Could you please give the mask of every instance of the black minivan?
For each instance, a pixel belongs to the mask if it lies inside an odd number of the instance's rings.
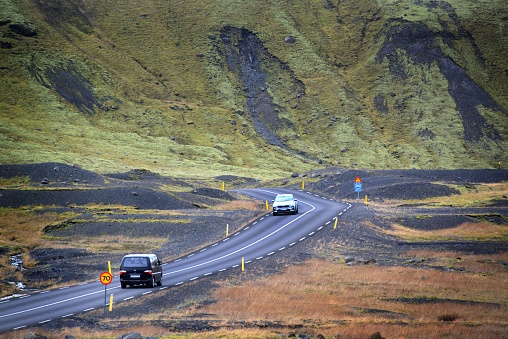
[[[145,285],[149,287],[154,287],[155,285],[160,286],[162,285],[162,263],[155,254],[131,254],[123,257],[120,268],[120,278],[121,288],[126,288],[127,285],[133,286],[136,285]]]

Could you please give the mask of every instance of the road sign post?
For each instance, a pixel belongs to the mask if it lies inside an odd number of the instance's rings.
[[[104,297],[104,315],[106,314],[107,302],[107,285],[111,283],[112,281],[112,275],[110,272],[106,271],[106,272],[101,273],[100,277],[100,281],[104,286],[105,290]]]
[[[358,195],[358,202],[360,201],[359,194],[362,190],[362,184],[361,180],[359,176],[357,176],[354,181],[354,188]]]

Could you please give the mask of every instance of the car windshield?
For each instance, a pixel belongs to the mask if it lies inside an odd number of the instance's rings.
[[[124,259],[124,263],[123,266],[126,267],[144,267],[148,266],[148,259],[145,257],[132,257]]]
[[[289,201],[293,200],[293,196],[291,195],[277,195],[275,199],[275,201],[280,202],[287,201]]]

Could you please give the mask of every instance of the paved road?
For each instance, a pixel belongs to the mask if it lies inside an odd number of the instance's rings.
[[[293,193],[299,202],[299,213],[295,215],[274,216],[267,211],[267,214],[221,241],[197,250],[193,253],[164,264],[163,286],[154,288],[133,288],[121,289],[118,276],[114,276],[112,283],[105,288],[99,280],[79,285],[8,298],[0,301],[0,333],[12,330],[20,329],[72,316],[78,313],[105,308],[104,304],[109,304],[110,294],[114,295],[114,303],[121,303],[169,288],[178,288],[179,285],[223,271],[234,269],[241,270],[242,260],[246,268],[249,263],[274,255],[283,255],[285,249],[295,246],[327,227],[333,227],[337,217],[349,209],[351,205],[324,198],[308,192],[283,189],[252,189],[236,191],[263,201],[271,201],[277,193]],[[98,279],[101,272],[97,272]]]

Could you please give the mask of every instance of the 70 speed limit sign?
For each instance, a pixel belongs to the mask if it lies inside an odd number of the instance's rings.
[[[106,271],[106,272],[101,273],[100,278],[100,282],[105,285],[107,285],[111,283],[113,278],[111,273],[110,273]]]

